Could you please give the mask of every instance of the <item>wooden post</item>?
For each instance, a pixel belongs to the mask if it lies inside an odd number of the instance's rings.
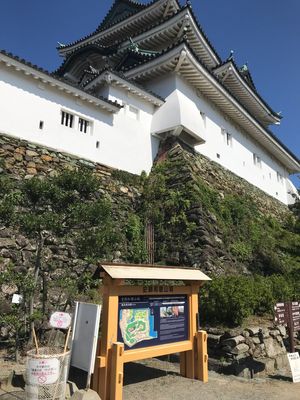
[[[103,281],[104,286],[103,291],[102,323],[105,328],[102,332],[101,338],[100,361],[99,378],[97,384],[97,388],[93,387],[100,396],[102,400],[109,400],[110,393],[111,363],[111,350],[113,343],[117,342],[118,318],[118,296],[110,293],[111,289],[113,286],[113,281],[106,275]]]
[[[186,352],[185,359],[185,376],[190,379],[194,379],[195,375],[195,338],[197,330],[197,326],[198,304],[198,295],[199,285],[192,283],[190,287],[191,291],[189,297],[189,339],[192,344],[192,350]]]
[[[197,345],[196,346],[197,350],[195,374],[195,378],[205,383],[209,382],[208,381],[208,364],[207,343],[207,333],[204,331],[198,331],[196,335],[196,341]]]
[[[186,377],[186,352],[181,352],[180,355],[180,374],[182,377]]]
[[[124,352],[124,344],[118,342],[113,344],[112,351],[111,368],[111,372],[110,395],[110,400],[122,400],[123,384],[123,379],[124,371],[123,373],[124,365],[124,358],[123,360]]]

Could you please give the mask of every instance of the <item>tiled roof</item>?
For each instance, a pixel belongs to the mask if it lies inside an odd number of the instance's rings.
[[[183,12],[187,9],[189,9],[197,27],[204,38],[213,52],[220,64],[222,61],[216,50],[212,44],[209,40],[206,34],[200,24],[194,12],[190,3],[183,6],[175,13],[170,16],[165,17],[150,25],[141,30],[136,31],[135,35],[130,35],[126,36],[120,40],[114,42],[113,46],[118,46],[127,41],[130,37],[134,38],[142,34],[147,32],[156,27],[170,20],[171,20],[179,14]],[[101,31],[97,30],[91,34],[68,45],[64,47],[66,48],[78,44],[83,41],[95,35]],[[148,7],[154,3],[159,0],[155,0],[146,6]],[[81,47],[89,46],[91,43],[87,43]]]
[[[180,46],[181,44],[185,44],[185,45],[200,65],[220,84],[236,101],[257,123],[267,134],[271,137],[298,163],[300,163],[300,159],[283,143],[277,137],[272,131],[262,125],[250,111],[248,111],[235,95],[228,91],[228,89],[221,80],[208,69],[202,62],[194,52],[185,39],[183,38],[176,43],[166,49],[162,51],[150,60],[141,61],[135,65],[122,71],[123,72],[129,71],[134,68],[150,62],[161,57],[166,54],[170,52],[175,48]]]
[[[63,79],[59,78],[55,75],[44,69],[30,62],[11,53],[0,49],[0,54],[1,54],[14,60],[24,65],[44,74],[62,83],[72,87],[82,92],[83,94],[91,96],[97,99],[107,103],[110,105],[121,109],[123,105],[121,105],[115,101],[115,102],[101,96],[96,97],[89,93],[84,91],[79,87],[76,85],[71,84]]]
[[[110,72],[125,81],[150,95],[155,97],[164,102],[165,102],[165,99],[157,94],[148,89],[132,80],[132,79],[127,78],[122,72],[113,70],[112,68],[105,68],[102,70],[98,72],[100,73],[93,75],[86,83],[85,81],[85,86],[86,86],[92,82],[104,73],[106,72]]]
[[[269,105],[261,96],[258,92],[253,82],[251,74],[249,73],[252,83],[252,84],[249,83],[247,79],[245,79],[245,78],[240,70],[240,69],[236,64],[234,60],[229,60],[231,61],[226,61],[222,63],[222,64],[215,68],[213,69],[215,70],[219,68],[228,63],[232,63],[232,64],[240,77],[250,89],[250,90],[254,92],[255,94],[264,105],[269,109],[272,114],[278,118],[282,119],[282,116],[280,115],[272,109]],[[228,87],[227,90],[229,90]]]
[[[64,46],[63,48],[66,48],[71,47],[89,38],[90,38],[100,32],[102,32],[119,23],[126,20],[126,19],[139,12],[149,7],[153,4],[159,1],[160,0],[153,0],[149,3],[148,4],[144,4],[132,1],[133,0],[116,0],[116,2],[121,1],[127,2],[133,5],[133,4],[137,7],[136,11],[133,11],[131,15],[123,16],[125,17],[118,19],[120,20],[114,20],[110,25],[108,22],[109,18],[108,18],[115,4],[116,3],[114,3],[106,16],[103,21],[97,28],[97,29],[90,34],[87,35],[69,44]],[[61,50],[61,47],[56,48]]]
[[[75,52],[65,59],[60,67],[53,72],[54,75],[60,76],[64,73],[66,68],[71,61],[76,57],[82,53],[91,49],[93,49],[100,54],[106,56],[114,54],[118,51],[117,50],[115,46],[110,46],[108,47],[100,45],[96,43],[94,44],[89,44],[81,47]]]
[[[99,32],[104,30],[115,24],[116,24],[127,18],[144,9],[147,8],[147,5],[135,1],[129,0],[115,0],[105,17],[101,23],[98,27],[95,32]],[[122,17],[118,19],[114,18],[114,13],[119,5],[122,4],[128,7],[127,11],[127,15],[125,15]]]

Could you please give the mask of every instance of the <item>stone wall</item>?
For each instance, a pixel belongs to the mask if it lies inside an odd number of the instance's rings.
[[[232,193],[249,196],[258,207],[263,214],[272,215],[280,219],[286,215],[288,207],[276,199],[270,196],[258,188],[252,185],[248,182],[215,162],[211,161],[206,157],[198,153],[194,152],[183,144],[181,144],[173,140],[171,140],[164,143],[161,147],[157,158],[157,162],[168,159],[174,162],[179,159],[184,159],[190,170],[190,173],[201,177],[204,182],[214,189],[218,191],[221,197],[225,194],[232,194]]]
[[[288,367],[287,350],[289,346],[289,340],[285,326],[272,327],[268,328],[255,326],[255,327],[240,329],[224,330],[217,328],[208,328],[208,351],[210,359],[210,368],[220,372],[251,378],[256,375],[265,375],[272,374],[277,370],[282,370]],[[295,339],[297,344],[296,348],[300,351],[300,335],[295,335]]]
[[[47,176],[52,177],[56,175],[61,171],[67,169],[76,169],[83,166],[91,169],[99,179],[100,185],[99,193],[109,200],[112,205],[113,218],[126,221],[128,213],[135,213],[135,208],[139,202],[141,190],[138,184],[139,178],[130,174],[124,175],[129,183],[123,183],[127,180],[119,178],[115,170],[102,165],[62,153],[18,139],[0,135],[0,173],[6,173],[15,180],[26,179],[31,179],[36,176],[43,178]],[[24,273],[33,268],[36,252],[36,244],[10,227],[0,225],[0,273],[4,271],[10,263],[13,263],[15,270]],[[77,280],[87,267],[92,272],[96,267],[78,259],[75,246],[72,238],[62,239],[55,237],[50,237],[45,241],[44,258],[49,264],[56,266],[54,270],[47,274],[46,278],[53,282],[61,277],[68,267],[72,272],[71,278]],[[0,306],[10,306],[11,297],[18,289],[13,286],[3,285],[0,289]],[[65,295],[57,292],[55,286],[49,290],[49,310],[53,306],[58,307],[65,304],[66,299]],[[110,262],[114,258],[120,258],[122,255],[118,249],[111,257]]]

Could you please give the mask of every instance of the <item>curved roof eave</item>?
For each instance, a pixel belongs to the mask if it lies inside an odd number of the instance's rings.
[[[237,80],[242,86],[255,100],[266,112],[269,116],[273,118],[274,122],[274,123],[279,122],[282,118],[278,113],[273,110],[257,91],[250,87],[250,86],[245,80],[242,76],[236,64],[231,60],[227,61],[220,66],[216,67],[213,71],[218,77],[221,72],[227,71],[231,68],[234,73]]]
[[[108,83],[114,81],[118,83],[121,87],[125,88],[134,94],[138,96],[143,98],[156,106],[160,106],[165,103],[165,99],[146,89],[136,83],[129,80],[125,77],[115,71],[109,70],[110,69],[105,69],[97,76],[93,78],[85,84],[85,89],[91,89],[99,83],[104,81]]]
[[[109,112],[115,113],[119,111],[123,107],[119,103],[110,101],[110,100],[103,97],[96,97],[84,91],[78,87],[65,82],[52,74],[50,72],[14,55],[3,50],[0,50],[0,63],[3,62],[6,66],[14,68],[18,73],[23,73],[28,76],[31,76],[45,84],[48,84],[52,87],[57,87],[61,90],[69,94],[88,102],[88,103],[93,104]]]
[[[135,80],[139,73],[141,77],[142,73],[150,73],[150,68],[159,69],[158,62],[160,60],[162,65],[164,61],[169,62],[173,59],[176,65],[178,66],[180,62],[180,56],[182,52],[186,52],[190,61],[198,70],[202,72],[208,83],[221,95],[223,99],[227,100],[229,105],[232,105],[236,112],[240,113],[250,125],[258,131],[256,136],[251,132],[250,134],[260,141],[261,145],[265,147],[268,151],[292,173],[300,172],[300,161],[296,155],[291,152],[272,132],[264,127],[240,102],[222,83],[219,79],[208,70],[205,65],[203,65],[186,42],[182,41],[162,52],[155,58],[147,62],[139,64],[124,72],[126,76]],[[268,144],[272,146],[273,152],[267,146]],[[184,76],[184,70],[180,73]]]
[[[62,57],[66,54],[74,48],[75,48],[82,43],[84,43],[94,37],[100,38],[111,31],[114,30],[128,22],[128,20],[132,20],[133,18],[150,11],[151,8],[155,8],[157,4],[167,2],[167,0],[152,0],[150,3],[146,4],[144,8],[139,11],[116,22],[110,26],[105,27],[105,29],[100,29],[101,24],[95,31],[90,34],[67,45],[56,47]],[[178,0],[173,0],[179,9],[180,9],[180,5]]]

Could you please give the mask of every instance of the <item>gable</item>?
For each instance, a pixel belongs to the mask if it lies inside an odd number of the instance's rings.
[[[97,30],[99,31],[105,29],[110,26],[115,24],[122,20],[123,20],[147,7],[145,5],[138,3],[133,3],[132,1],[128,0],[116,0],[105,18]]]

